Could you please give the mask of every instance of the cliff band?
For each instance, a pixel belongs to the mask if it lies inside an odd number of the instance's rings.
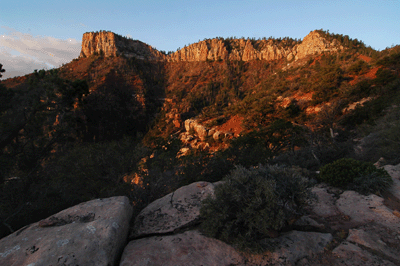
[[[121,36],[112,32],[101,31],[99,32],[92,32],[84,33],[82,40],[82,49],[79,58],[87,57],[93,54],[103,54],[107,57],[114,56],[123,55],[127,57],[134,57],[139,59],[154,60],[163,60],[165,57],[165,55],[148,45],[142,42],[135,40],[128,39]]]
[[[309,55],[325,52],[335,52],[343,49],[336,40],[330,42],[321,36],[318,31],[314,31],[307,35],[302,41],[282,40],[278,41],[274,40],[227,39],[217,38],[205,40],[185,47],[174,53],[167,55],[158,51],[150,46],[142,42],[125,38],[112,32],[101,31],[101,32],[91,32],[83,34],[81,57],[87,57],[93,54],[104,54],[105,57],[122,55],[139,59],[167,61],[172,62],[186,61],[191,62],[199,61],[234,60],[242,61],[261,60],[275,60],[279,59],[296,60],[301,59]]]

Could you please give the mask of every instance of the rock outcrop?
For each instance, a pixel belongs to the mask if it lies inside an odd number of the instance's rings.
[[[133,57],[138,59],[155,60],[165,60],[165,55],[148,45],[142,42],[135,40],[128,39],[121,36],[112,32],[101,31],[99,32],[90,32],[84,33],[82,40],[82,47],[81,52],[79,58],[87,57],[93,54],[103,54],[107,57],[121,55],[128,57]]]
[[[178,229],[190,226],[196,223],[200,217],[200,213],[201,201],[209,196],[214,194],[214,186],[212,183],[204,182],[197,182],[180,188],[174,192],[167,195],[155,201],[149,205],[139,213],[135,220],[132,237],[140,237],[146,235],[152,235],[172,232]]]
[[[277,238],[273,239],[267,239],[269,245],[275,247],[273,252],[267,253],[261,265],[296,265],[300,260],[305,258],[314,256],[315,254],[322,253],[324,249],[333,239],[332,235],[328,233],[308,232],[296,231],[293,231],[283,234]],[[255,260],[253,265],[260,265]],[[250,261],[252,260],[250,257]]]
[[[324,185],[319,185],[313,189],[319,202],[310,206],[309,213],[295,222],[292,229],[281,233],[278,237],[261,240],[275,249],[258,255],[239,252],[233,247],[223,242],[202,235],[195,227],[199,221],[199,210],[201,201],[209,195],[213,195],[215,186],[221,183],[198,182],[181,188],[170,194],[152,203],[139,214],[135,220],[132,240],[125,246],[128,233],[128,227],[132,214],[132,208],[126,197],[116,197],[86,202],[63,211],[37,223],[29,225],[0,240],[0,265],[28,265],[32,266],[51,265],[114,265],[120,261],[120,266],[143,265],[400,265],[400,219],[393,210],[384,205],[384,199],[375,195],[364,196],[352,191],[344,191]],[[400,164],[396,166],[385,166],[390,172],[394,181],[399,181]]]
[[[37,223],[31,224],[8,236],[0,240],[0,265],[29,265],[33,266],[56,265],[103,265],[105,266],[114,265],[118,259],[126,243],[130,220],[132,215],[132,208],[127,197],[114,197],[106,199],[99,199],[80,204],[65,210]]]
[[[313,31],[304,38],[302,42],[298,42],[284,39],[280,41],[274,40],[227,39],[217,38],[200,41],[183,48],[174,53],[167,55],[160,52],[148,45],[139,41],[128,39],[111,32],[102,31],[100,32],[88,32],[83,35],[81,57],[86,57],[96,53],[104,53],[105,56],[115,56],[119,54],[140,59],[155,60],[174,62],[184,61],[189,62],[227,60],[249,61],[256,60],[275,60],[279,59],[296,60],[301,59],[309,55],[325,52],[335,52],[344,48],[335,40],[330,42],[320,35],[319,31]]]
[[[189,139],[188,135],[192,135],[191,136],[193,140],[193,135],[190,134],[195,134],[200,140],[201,141],[205,141],[207,137],[211,137],[216,141],[221,141],[228,138],[229,139],[233,137],[233,133],[229,132],[224,132],[217,130],[214,128],[209,129],[198,122],[198,120],[194,119],[187,119],[184,123],[185,128],[186,132],[181,134],[181,140],[185,143],[189,141]]]
[[[256,41],[241,39],[224,40],[216,39],[205,40],[188,46],[170,55],[166,60],[175,62],[180,61],[197,61],[236,60],[240,61],[263,60],[275,60],[285,58],[289,60],[297,60],[313,54],[317,54],[328,51],[333,52],[343,49],[336,40],[329,42],[318,33],[318,31],[314,31],[307,35],[301,43],[287,40],[283,40],[285,46],[271,40],[260,40]]]
[[[367,265],[386,266],[393,266],[397,265],[393,263],[378,256],[374,255],[356,244],[354,244],[347,242],[343,242],[336,248],[332,252],[333,255],[337,257],[336,261],[336,265],[357,266]]]
[[[126,247],[122,256],[120,266],[163,265],[167,266],[186,265],[244,265],[243,257],[232,247],[221,241],[203,236],[197,231],[188,231],[184,233],[173,235],[148,237],[131,241]]]
[[[318,31],[313,31],[305,37],[304,38],[301,44],[300,44],[294,48],[295,52],[294,53],[296,60],[299,59],[303,58],[309,55],[322,53],[323,52],[336,52],[343,49],[343,47],[339,45],[338,41],[334,40],[331,42],[328,41],[319,34]]]
[[[312,205],[311,217],[315,219],[320,223],[324,223],[326,228],[330,228],[339,232],[344,232],[348,231],[348,236],[344,235],[344,240],[332,250],[333,258],[329,258],[334,265],[400,265],[400,223],[400,218],[397,214],[399,210],[395,209],[389,209],[384,203],[383,198],[373,194],[366,196],[353,191],[342,191],[325,185],[321,185],[313,189],[319,201]],[[397,173],[400,165],[396,166],[387,166],[383,167],[392,171],[388,171],[396,185],[399,182]],[[397,190],[393,186],[390,191]],[[399,201],[400,197],[393,196]]]
[[[353,221],[360,224],[366,224],[372,221],[376,223],[400,233],[400,218],[395,215],[392,210],[391,210],[383,204],[384,199],[380,197],[373,194],[367,196],[361,195],[354,191],[346,191],[341,194],[339,199],[337,200],[336,205],[341,213],[348,216]]]

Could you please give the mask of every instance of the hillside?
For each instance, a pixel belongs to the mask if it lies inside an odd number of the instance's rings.
[[[41,70],[26,76],[1,81],[0,146],[2,150],[0,158],[1,170],[0,237],[27,224],[85,200],[126,194],[135,204],[135,211],[139,211],[151,201],[194,181],[219,181],[237,165],[248,167],[263,164],[278,164],[298,167],[310,178],[317,178],[313,173],[325,165],[343,157],[350,157],[373,163],[383,156],[389,164],[399,164],[400,140],[397,133],[399,128],[400,80],[400,46],[379,52],[348,36],[315,30],[301,40],[283,39],[250,39],[218,38],[203,40],[172,53],[158,51],[147,44],[105,31],[84,34],[80,57],[57,69],[48,71]]]

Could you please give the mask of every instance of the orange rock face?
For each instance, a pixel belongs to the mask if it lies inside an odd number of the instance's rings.
[[[91,32],[87,32],[89,33],[84,33],[82,40],[82,48],[81,52],[80,57],[87,57],[95,53],[99,53],[103,52],[105,56],[116,56],[117,49],[115,42],[115,34],[111,32],[101,32],[97,33]]]
[[[235,39],[226,41],[219,39],[212,39],[199,42],[188,46],[168,56],[166,60],[174,62],[181,61],[234,60],[242,61],[261,60],[275,60],[285,58],[289,60],[296,59],[301,59],[309,55],[321,53],[327,51],[337,51],[344,48],[339,46],[336,41],[330,42],[321,36],[317,31],[313,31],[305,37],[302,42],[295,42],[285,41],[287,45],[281,45],[271,40],[256,40]]]
[[[120,55],[124,55],[127,57],[132,57],[140,59],[155,60],[165,60],[165,55],[148,45],[142,42],[125,38],[112,32],[100,31],[102,32],[92,32],[84,33],[82,40],[82,47],[81,51],[80,58],[84,57],[88,57],[93,54],[103,54],[107,57]]]
[[[146,44],[136,40],[131,40],[110,32],[100,31],[102,32],[90,32],[83,35],[81,57],[87,57],[95,53],[102,54],[106,56],[116,56],[119,54],[140,59],[168,61],[173,62],[185,61],[189,62],[227,60],[247,61],[256,60],[275,60],[285,58],[289,60],[297,60],[312,54],[316,54],[328,51],[337,51],[344,48],[335,41],[329,42],[316,31],[311,32],[304,38],[302,42],[298,42],[287,40],[278,41],[268,40],[262,40],[238,39],[224,40],[219,38],[209,39],[187,46],[172,54],[166,55]]]

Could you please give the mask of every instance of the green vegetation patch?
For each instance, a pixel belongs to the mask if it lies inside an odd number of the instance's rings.
[[[303,209],[311,195],[308,180],[300,175],[292,169],[275,166],[264,166],[260,165],[257,167],[247,169],[241,166],[236,167],[231,173],[224,178],[224,183],[216,187],[214,198],[210,197],[204,201],[201,210],[201,215],[204,219],[202,225],[202,229],[207,236],[217,238],[234,245],[240,249],[254,251],[261,251],[263,248],[259,240],[266,238],[275,234],[289,224],[295,218],[301,214]]]
[[[328,184],[345,189],[352,189],[362,194],[379,193],[389,188],[393,181],[387,172],[383,169],[376,168],[372,163],[359,161],[349,158],[342,158],[324,166],[320,170],[320,179]]]

